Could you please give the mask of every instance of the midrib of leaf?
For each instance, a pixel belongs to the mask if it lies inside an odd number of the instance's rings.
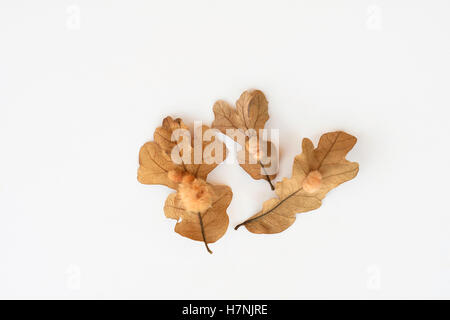
[[[235,227],[235,231],[236,230],[241,226],[251,222],[253,222],[260,219],[265,216],[271,213],[289,199],[303,189],[303,187],[300,187],[300,188],[283,199],[272,208],[266,212],[254,218],[249,219],[240,224]]]
[[[338,134],[337,134],[335,139],[332,143],[332,144],[328,150],[327,151],[323,158],[321,160],[318,166],[318,171],[321,167],[323,162],[328,156],[331,151],[335,145],[341,133],[342,132],[338,132]]]

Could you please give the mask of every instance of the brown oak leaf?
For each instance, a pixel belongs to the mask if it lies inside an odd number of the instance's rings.
[[[269,118],[268,109],[268,103],[266,98],[262,91],[256,90],[251,91],[244,91],[236,102],[236,108],[234,108],[226,102],[222,100],[217,101],[213,107],[215,118],[211,126],[218,129],[223,133],[229,136],[237,142],[241,144],[243,153],[239,158],[241,167],[255,180],[266,179],[273,190],[274,188],[271,182],[277,175],[267,171],[273,165],[272,161],[279,161],[272,157],[272,151],[276,147],[269,141],[260,141],[260,129],[264,129],[265,124]],[[237,132],[245,135],[245,140],[239,141],[236,137]],[[248,146],[251,139],[256,139],[254,144],[249,144],[263,147],[261,148],[253,148]],[[252,157],[254,161],[249,161]],[[276,152],[273,156],[276,157]]]
[[[141,148],[139,155],[138,181],[144,184],[158,184],[165,185],[178,191],[167,198],[164,210],[167,217],[179,220],[175,227],[175,231],[181,235],[191,239],[204,242],[208,252],[212,253],[207,244],[217,241],[226,232],[228,225],[228,217],[226,210],[232,198],[232,193],[230,187],[218,185],[212,185],[206,182],[207,175],[226,157],[226,149],[225,144],[215,138],[212,132],[207,132],[208,126],[203,126],[197,129],[197,135],[191,135],[187,127],[181,119],[175,119],[168,117],[163,120],[162,126],[156,129],[154,135],[154,141],[147,142]],[[183,129],[186,135],[176,136],[176,129]],[[196,137],[200,139],[196,144]],[[179,156],[175,162],[173,158]],[[199,147],[196,154],[194,150]]]
[[[173,132],[177,129],[182,129],[189,130],[180,118],[174,119],[170,117],[166,117],[163,121],[162,126],[157,128],[154,133],[154,141],[147,142],[140,148],[139,158],[138,181],[144,184],[159,184],[164,185],[177,190],[179,185],[168,178],[168,172],[172,170],[179,170],[188,172],[197,178],[206,180],[207,176],[219,163],[225,159],[227,150],[225,144],[213,137],[208,141],[208,139],[202,139],[201,146],[199,163],[194,162],[194,136],[192,135],[189,147],[189,156],[190,161],[178,163],[173,162],[170,154],[180,141],[181,137],[177,142],[171,139]],[[211,156],[206,155],[202,152],[209,147],[214,147],[213,144],[218,144],[218,148],[222,148],[222,156],[218,155],[218,159],[213,159],[216,155],[214,148],[212,149]],[[205,138],[208,126],[201,126],[202,133],[201,137]]]
[[[185,237],[198,241],[203,241],[209,253],[211,253],[208,247],[208,243],[213,243],[222,237],[228,228],[229,220],[226,210],[230,203],[232,198],[232,191],[228,186],[222,185],[211,186],[213,191],[213,195],[211,207],[203,213],[186,210],[186,206],[179,192],[170,194],[164,206],[165,217],[177,220],[174,231]]]
[[[313,210],[320,207],[323,199],[329,191],[344,182],[351,180],[357,175],[359,168],[358,163],[349,161],[345,159],[346,154],[351,150],[357,141],[355,137],[344,132],[340,131],[323,134],[316,149],[310,139],[304,138],[302,144],[302,153],[295,157],[293,167],[292,177],[284,179],[276,184],[275,191],[278,197],[264,201],[262,210],[234,228],[237,229],[243,225],[252,233],[262,233],[269,234],[282,232],[294,223],[296,214]]]

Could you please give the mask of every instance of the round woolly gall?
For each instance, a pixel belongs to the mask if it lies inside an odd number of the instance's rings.
[[[260,147],[258,139],[256,136],[252,136],[249,140],[247,140],[245,144],[245,148],[249,154],[252,158],[258,161],[260,160],[263,154],[262,150],[260,150]]]
[[[189,182],[185,182],[183,177],[183,181],[179,187],[179,193],[184,207],[187,211],[199,213],[203,213],[207,211],[212,205],[213,195],[213,191],[211,187],[203,180],[199,179],[195,179]]]
[[[316,170],[310,172],[304,180],[302,184],[303,190],[304,190],[309,193],[313,193],[319,190],[319,189],[321,185],[322,176],[320,172]]]

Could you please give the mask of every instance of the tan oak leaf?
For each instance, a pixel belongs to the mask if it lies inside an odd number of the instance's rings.
[[[181,119],[175,119],[168,117],[163,120],[162,126],[155,129],[154,140],[144,144],[140,151],[139,158],[138,181],[144,184],[163,184],[178,191],[167,198],[164,210],[167,217],[179,220],[174,230],[185,237],[204,242],[208,252],[212,253],[207,244],[217,241],[225,232],[228,226],[228,217],[226,211],[232,197],[231,189],[226,186],[214,186],[206,182],[207,175],[226,157],[226,148],[224,143],[215,138],[214,133],[206,126],[196,128],[196,134],[192,135]]]
[[[282,232],[294,223],[296,214],[313,210],[320,207],[323,199],[328,192],[342,183],[351,180],[357,175],[359,168],[358,163],[349,161],[344,158],[353,147],[357,141],[356,137],[341,131],[323,134],[316,149],[309,139],[305,138],[302,143],[302,153],[294,158],[292,177],[284,179],[276,184],[275,191],[278,197],[264,201],[262,210],[234,228],[237,229],[243,225],[252,233],[262,233],[269,234]]]
[[[148,142],[142,146],[139,155],[138,181],[144,184],[162,184],[174,189],[178,189],[178,185],[168,178],[168,171],[175,170],[185,171],[200,179],[206,180],[207,176],[219,163],[225,159],[227,151],[225,144],[217,139],[213,136],[206,140],[207,130],[211,128],[203,125],[200,130],[203,131],[197,136],[199,137],[197,159],[195,159],[195,151],[194,136],[180,118],[174,119],[170,117],[166,117],[163,121],[162,126],[156,129],[154,135],[154,141]],[[172,150],[181,142],[182,136],[177,140],[172,140],[172,135],[176,129],[183,129],[190,133],[190,142],[186,149],[180,149],[180,163],[174,163],[172,156]],[[189,161],[183,161],[183,153],[187,149]],[[220,149],[222,154],[215,152]]]
[[[228,228],[229,220],[226,210],[230,203],[232,198],[232,191],[228,186],[222,185],[210,185],[213,192],[212,202],[211,207],[204,212],[195,212],[188,210],[180,192],[172,193],[167,199],[164,207],[165,217],[177,220],[174,231],[185,237],[198,241],[203,241],[208,251],[212,253],[208,247],[208,243],[213,243],[222,237]]]
[[[272,154],[271,150],[275,150],[275,146],[269,141],[262,141],[263,137],[260,136],[260,129],[264,129],[265,124],[269,118],[268,109],[268,102],[263,92],[259,90],[252,90],[248,91],[244,91],[236,103],[236,108],[232,107],[226,102],[222,100],[217,101],[213,107],[215,118],[211,126],[218,129],[223,133],[229,136],[242,145],[242,154],[239,158],[240,166],[255,180],[266,179],[273,189],[271,181],[276,177],[276,173],[269,172],[269,168],[273,167],[275,161],[277,166],[278,159],[276,157],[277,153]],[[249,143],[252,139],[256,139],[256,146],[264,146],[261,148],[249,148]],[[235,136],[240,133],[245,136],[245,140],[238,141]]]

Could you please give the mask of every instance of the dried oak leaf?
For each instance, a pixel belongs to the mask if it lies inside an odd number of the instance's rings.
[[[200,151],[201,159],[200,164],[195,164],[194,157],[194,137],[191,137],[190,160],[188,163],[183,163],[177,164],[172,161],[171,154],[173,148],[177,146],[178,141],[173,141],[171,138],[173,132],[177,129],[182,129],[189,130],[180,118],[174,119],[170,117],[166,117],[163,121],[162,126],[157,128],[154,133],[154,141],[147,142],[140,148],[139,158],[138,181],[144,184],[158,184],[165,185],[176,190],[178,189],[178,184],[168,178],[168,171],[175,170],[185,171],[200,179],[206,180],[207,176],[219,163],[225,159],[227,150],[225,144],[221,142],[213,137],[208,141],[202,138],[202,150]],[[208,147],[213,147],[213,144],[218,144],[222,151],[222,156],[218,155],[221,159],[215,161],[201,152]],[[205,137],[206,130],[210,127],[202,126],[202,136]],[[211,153],[212,158],[216,156],[214,149]]]
[[[232,198],[232,191],[228,186],[220,185],[211,186],[213,191],[213,195],[211,207],[203,213],[186,210],[185,204],[182,200],[180,193],[172,193],[167,199],[164,207],[165,217],[177,220],[175,227],[175,231],[181,235],[190,239],[204,242],[208,252],[211,252],[206,244],[213,243],[222,237],[228,228],[229,220],[226,210],[230,203]]]
[[[310,139],[304,138],[302,144],[302,153],[296,156],[294,160],[292,177],[284,179],[276,184],[275,191],[278,197],[264,201],[262,210],[244,222],[234,227],[237,229],[243,225],[252,233],[262,233],[269,234],[282,232],[294,223],[296,214],[313,210],[320,207],[323,199],[329,191],[342,183],[352,179],[358,174],[359,166],[357,162],[350,162],[345,159],[346,154],[351,150],[357,141],[355,137],[344,132],[340,131],[323,134],[316,149]]]
[[[164,209],[166,217],[179,220],[175,227],[175,231],[181,235],[191,239],[204,242],[208,252],[212,253],[207,244],[217,241],[226,232],[228,225],[228,217],[226,210],[232,198],[232,192],[228,186],[212,185],[206,182],[207,175],[226,157],[226,146],[213,136],[206,140],[207,125],[198,129],[201,130],[199,145],[201,147],[199,160],[194,158],[196,145],[194,141],[195,135],[192,137],[188,136],[187,146],[180,149],[178,143],[182,141],[183,136],[175,141],[172,140],[174,131],[178,129],[188,130],[187,126],[179,119],[168,117],[163,120],[163,124],[155,130],[154,141],[147,142],[141,147],[139,158],[138,181],[144,184],[163,184],[178,191],[168,196]],[[173,163],[172,158],[173,150],[180,155],[181,163]],[[218,154],[216,159],[216,150],[220,150],[222,154]],[[203,152],[210,147],[210,152]]]
[[[268,109],[268,103],[266,98],[262,91],[256,90],[251,91],[244,91],[236,102],[236,108],[234,108],[226,102],[222,100],[217,101],[213,107],[215,119],[211,125],[241,144],[243,148],[243,154],[241,157],[240,166],[255,180],[266,179],[274,190],[271,182],[276,176],[276,174],[269,174],[265,170],[271,167],[273,161],[271,151],[276,147],[269,141],[262,141],[261,145],[267,144],[264,149],[267,151],[265,155],[268,161],[261,161],[259,157],[252,163],[248,160],[256,155],[248,148],[248,141],[253,138],[257,138],[259,144],[260,135],[259,130],[264,128],[265,124],[269,118]],[[237,131],[246,136],[245,141],[237,141],[235,135]]]

